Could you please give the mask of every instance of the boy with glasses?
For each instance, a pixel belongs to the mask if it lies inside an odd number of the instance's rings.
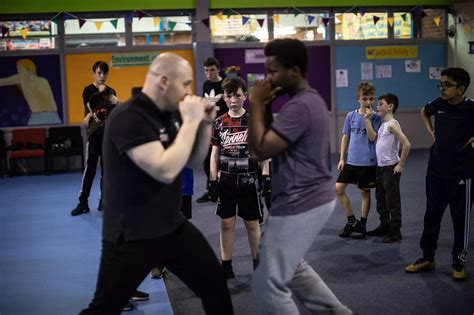
[[[452,252],[453,267],[452,276],[454,280],[463,280],[467,277],[465,267],[469,238],[469,231],[470,213],[472,206],[472,180],[474,176],[474,101],[463,96],[470,84],[470,76],[463,68],[449,68],[442,71],[439,87],[441,93],[440,97],[424,106],[421,110],[421,117],[428,131],[432,135],[434,142],[430,150],[426,179],[426,210],[424,218],[424,227],[420,242],[420,246],[424,256],[405,268],[405,272],[412,273],[435,269],[435,263],[434,258],[442,219],[445,209],[449,204],[454,231],[454,240]],[[434,127],[430,117],[434,115]]]
[[[357,90],[358,101],[360,105],[359,109],[349,112],[346,117],[343,125],[340,153],[340,159],[337,167],[340,172],[336,184],[336,194],[342,207],[345,211],[348,221],[339,235],[341,237],[351,237],[355,239],[364,239],[367,233],[366,228],[366,223],[370,207],[370,189],[376,187],[376,168],[377,162],[375,150],[375,143],[377,136],[377,131],[381,124],[381,120],[379,116],[373,113],[372,105],[375,101],[375,86],[369,82],[363,81],[359,83]],[[346,188],[348,184],[353,184],[357,185],[361,193],[361,217],[360,221],[356,219],[348,196],[346,193]]]

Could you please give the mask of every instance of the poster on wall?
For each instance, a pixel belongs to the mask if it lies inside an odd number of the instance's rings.
[[[337,69],[336,72],[336,87],[348,87],[348,70],[346,69]]]
[[[435,67],[429,67],[429,79],[436,80],[440,80],[441,78],[441,73],[444,69],[445,68]]]
[[[361,65],[361,80],[373,80],[373,63],[371,62],[362,62]]]
[[[421,72],[421,60],[417,59],[419,60],[405,60],[405,71],[408,73],[417,73]]]
[[[388,78],[392,78],[392,66],[390,65],[377,65],[375,69],[376,74],[376,78],[379,79]]]
[[[61,85],[60,64],[59,55],[42,55],[40,56],[28,56],[0,57],[0,127],[13,127],[47,125],[62,124],[63,120],[63,109],[61,89]]]
[[[263,49],[246,49],[245,52],[245,63],[248,64],[265,63],[266,59],[266,57]]]

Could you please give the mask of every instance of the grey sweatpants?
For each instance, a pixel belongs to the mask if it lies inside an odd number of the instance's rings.
[[[252,277],[252,291],[263,315],[272,314],[292,315],[300,313],[292,298],[293,293],[312,314],[352,314],[351,310],[342,304],[313,269],[303,258],[317,235],[322,229],[335,208],[335,200],[326,204],[300,214],[287,216],[269,216],[261,240],[259,254],[259,264]]]

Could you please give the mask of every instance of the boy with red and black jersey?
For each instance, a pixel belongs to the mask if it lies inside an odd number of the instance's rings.
[[[249,243],[255,265],[260,237],[259,219],[263,216],[257,189],[257,170],[259,165],[257,161],[250,158],[250,150],[247,142],[249,114],[242,106],[247,97],[247,89],[243,80],[238,77],[229,77],[223,80],[222,86],[225,101],[230,111],[214,120],[213,132],[211,140],[212,144],[212,149],[210,165],[210,190],[211,200],[215,201],[219,198],[216,214],[222,218],[220,236],[222,265],[227,279],[235,277],[232,267],[232,252],[236,219],[236,214],[243,219],[247,231]]]

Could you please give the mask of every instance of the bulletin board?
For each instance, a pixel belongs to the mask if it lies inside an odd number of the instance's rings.
[[[113,66],[112,59],[113,53],[93,53],[91,54],[70,54],[65,56],[66,63],[66,84],[67,88],[68,120],[69,124],[73,124],[82,122],[84,115],[84,108],[82,94],[84,87],[93,83],[93,76],[92,67],[95,62],[99,60],[107,62],[109,66],[109,74],[106,84],[114,88],[120,101],[126,101],[131,95],[131,89],[134,87],[142,87],[149,65],[140,65],[140,63],[126,65],[122,65],[118,67]],[[179,55],[188,61],[193,68],[193,54],[192,50],[173,50],[172,52]],[[145,57],[153,53],[157,54],[166,52],[168,51],[143,52]],[[139,53],[135,52],[128,54],[132,57],[138,58]]]
[[[366,49],[372,47],[366,45],[336,46],[336,72],[339,70],[347,70],[347,86],[343,87],[336,85],[336,107],[337,111],[346,111],[354,109],[359,106],[357,102],[356,91],[357,86],[361,80],[361,63],[372,63],[373,71],[373,80],[369,80],[374,83],[377,90],[376,94],[381,95],[388,92],[396,94],[399,98],[399,109],[408,108],[419,108],[424,105],[429,101],[439,96],[439,91],[437,87],[438,81],[436,77],[430,76],[430,67],[435,68],[445,68],[447,63],[447,53],[446,44],[442,43],[430,43],[416,45],[417,57],[413,58],[399,58],[393,55],[386,59],[367,59]],[[376,66],[391,66],[391,78],[376,78]],[[410,61],[414,64],[418,63],[420,72],[407,72],[406,61]],[[405,55],[412,57],[409,53]]]

